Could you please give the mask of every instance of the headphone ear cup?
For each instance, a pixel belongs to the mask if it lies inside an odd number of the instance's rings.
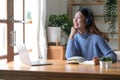
[[[93,18],[89,17],[87,18],[86,19],[86,25],[88,26],[92,25],[92,19]]]

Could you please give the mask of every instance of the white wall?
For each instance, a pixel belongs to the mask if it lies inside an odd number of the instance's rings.
[[[68,8],[67,3],[68,0],[46,0],[47,4],[46,3],[47,8],[46,6],[47,10],[46,9],[47,18],[47,22],[48,24],[48,19],[49,15],[54,14],[62,14],[67,13],[67,6]]]

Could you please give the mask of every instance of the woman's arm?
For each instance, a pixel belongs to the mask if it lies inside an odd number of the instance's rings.
[[[112,49],[110,47],[106,41],[102,38],[101,37],[98,41],[98,46],[103,55],[103,56],[108,57],[108,56],[111,57],[113,62],[116,62],[117,58],[116,60],[116,55]]]
[[[76,56],[77,52],[76,48],[74,42],[75,44],[75,41],[70,39],[68,39],[68,41],[66,49],[66,55],[65,53],[66,59],[67,59],[71,57]]]
[[[73,27],[71,27],[71,31],[69,37],[66,49],[66,59],[67,59],[76,55],[77,53],[77,51],[75,45],[75,40],[74,35],[76,34],[77,30]]]

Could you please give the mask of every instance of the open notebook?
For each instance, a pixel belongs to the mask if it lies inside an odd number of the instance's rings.
[[[43,61],[34,61],[34,62],[30,60],[30,58],[26,48],[25,44],[19,44],[16,46],[18,50],[18,53],[20,57],[21,62],[28,65],[35,66],[49,65],[53,64],[51,62]]]
[[[91,59],[90,61],[86,60],[85,59],[85,58],[78,56],[73,56],[75,57],[70,57],[67,61],[68,64],[84,64],[95,65],[95,64]]]

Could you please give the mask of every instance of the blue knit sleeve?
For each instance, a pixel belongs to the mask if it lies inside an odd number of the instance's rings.
[[[73,56],[76,56],[77,52],[75,45],[75,40],[73,39],[74,40],[68,39],[68,41],[66,49],[66,56],[65,54],[66,58],[67,59]]]
[[[98,47],[102,53],[104,55],[102,56],[108,57],[108,56],[112,58],[113,62],[116,62],[117,58],[116,60],[116,55],[112,49],[110,47],[107,42],[107,40],[106,42],[103,38],[99,37],[98,42]]]

